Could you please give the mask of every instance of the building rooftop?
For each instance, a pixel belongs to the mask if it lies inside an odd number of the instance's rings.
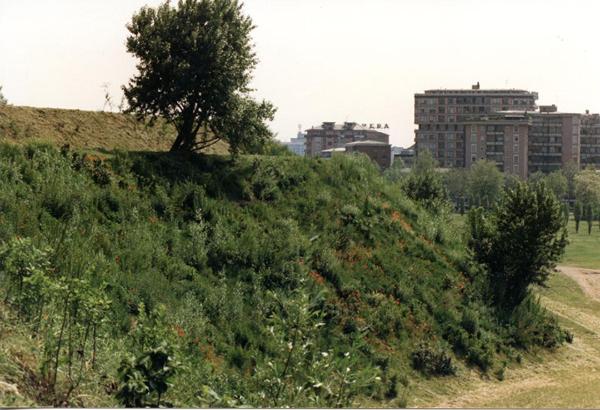
[[[506,95],[512,95],[525,96],[532,95],[537,98],[537,92],[533,92],[525,90],[519,89],[429,89],[431,90],[426,90],[422,93],[416,93],[415,96],[447,95],[462,95],[460,94],[469,95],[481,95],[485,94]]]
[[[390,146],[390,144],[382,142],[369,140],[365,140],[363,141],[357,141],[345,144],[345,146],[351,146],[349,147],[356,146]]]
[[[322,153],[329,153],[340,152],[344,152],[347,150],[344,148],[330,148],[332,149],[327,149],[319,151]]]
[[[368,126],[366,126],[353,122],[336,123],[332,122],[323,122],[321,125],[312,127],[311,129],[316,130],[321,130],[325,129],[341,131],[345,130],[364,131],[372,131],[379,132],[385,134],[382,130],[386,128],[379,128]]]

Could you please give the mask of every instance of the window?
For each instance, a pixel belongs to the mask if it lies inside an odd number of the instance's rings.
[[[513,153],[518,153],[519,151],[519,146],[518,144],[514,144],[513,149]]]
[[[517,155],[513,155],[513,164],[517,164],[518,165],[519,160],[519,156]]]

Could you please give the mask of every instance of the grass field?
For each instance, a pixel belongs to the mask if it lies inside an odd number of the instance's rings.
[[[588,226],[586,222],[580,224],[579,233],[575,233],[575,221],[571,218],[568,225],[568,230],[570,243],[567,247],[563,260],[561,263],[565,265],[600,269],[600,228],[597,221],[593,224],[591,235],[588,234]]]

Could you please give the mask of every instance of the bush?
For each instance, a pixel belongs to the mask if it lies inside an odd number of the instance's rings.
[[[511,317],[509,324],[515,345],[522,348],[527,348],[531,346],[540,346],[546,348],[554,348],[562,344],[566,341],[572,340],[572,334],[562,329],[559,325],[557,319],[546,310],[535,297],[529,296],[517,307]]]
[[[454,375],[456,372],[456,368],[452,363],[452,359],[444,347],[433,345],[427,342],[421,342],[411,354],[412,364],[413,368],[422,372],[427,375],[436,375],[443,376]]]

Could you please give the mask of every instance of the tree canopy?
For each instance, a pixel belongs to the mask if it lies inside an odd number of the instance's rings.
[[[528,294],[530,284],[544,284],[562,254],[567,243],[566,234],[560,204],[543,182],[532,186],[524,183],[520,183],[513,189],[509,189],[491,213],[487,216],[480,207],[469,212],[469,223],[471,234],[469,245],[473,252],[476,261],[482,264],[487,272],[488,285],[491,296],[496,305],[507,311],[511,310],[521,303]]]
[[[5,105],[7,104],[7,100],[6,99],[2,93],[2,86],[0,86],[0,106]]]
[[[563,199],[568,192],[568,179],[564,174],[562,170],[557,170],[547,174],[538,171],[532,174],[529,178],[530,184],[537,184],[543,182],[555,195],[559,200]]]
[[[574,178],[576,196],[577,200],[582,202],[585,206],[590,205],[595,206],[600,203],[600,175],[594,170],[588,170],[586,169],[577,174]]]
[[[258,61],[253,49],[250,34],[254,27],[250,18],[243,14],[241,4],[236,0],[180,0],[175,7],[168,1],[155,8],[145,7],[135,14],[127,27],[130,33],[127,42],[127,50],[138,58],[137,73],[123,89],[129,105],[128,112],[133,113],[140,118],[156,119],[162,117],[175,125],[178,134],[171,151],[200,151],[222,139],[228,142],[232,153],[269,139],[273,136],[264,122],[273,118],[275,110],[271,103],[265,101],[257,102],[249,94],[253,91],[249,87],[252,72]]]
[[[471,203],[487,207],[491,207],[501,194],[504,180],[502,173],[498,169],[494,162],[486,160],[480,160],[473,164],[469,173],[468,187],[468,191],[471,198]]]

